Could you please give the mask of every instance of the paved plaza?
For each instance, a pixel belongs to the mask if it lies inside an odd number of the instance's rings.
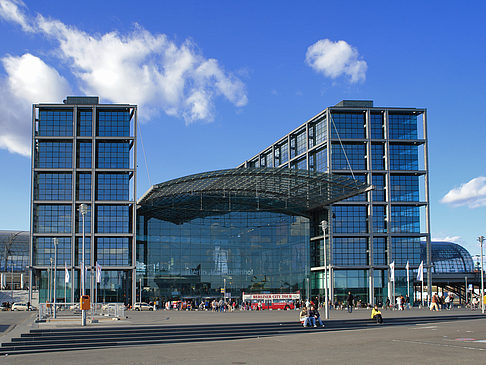
[[[331,311],[331,318],[324,329],[296,328],[294,332],[257,338],[202,342],[178,343],[142,346],[136,346],[4,356],[0,360],[1,364],[140,364],[334,364],[342,363],[353,364],[384,364],[403,363],[434,364],[455,363],[476,364],[483,363],[486,356],[486,318],[478,311],[461,310],[434,312],[419,309],[410,311],[383,311],[385,324],[381,326],[365,320],[369,317],[369,310],[359,310],[349,314],[343,311]],[[91,326],[146,326],[150,325],[183,327],[192,325],[244,323],[253,324],[258,323],[287,324],[292,321],[297,321],[298,311],[234,312],[230,313],[158,311],[154,312],[128,312],[128,320],[100,324]],[[31,313],[0,312],[0,324],[7,324],[10,328],[0,333],[0,341],[5,342],[11,332],[26,331],[32,328]],[[67,328],[73,324],[66,322],[33,325],[39,328]],[[205,333],[200,333],[202,340]]]

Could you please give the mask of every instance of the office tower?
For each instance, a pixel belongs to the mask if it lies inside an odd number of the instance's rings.
[[[57,287],[55,293],[58,302],[79,300],[83,237],[84,231],[85,263],[87,267],[86,292],[92,295],[95,283],[93,272],[97,261],[102,267],[101,281],[98,285],[98,301],[109,301],[130,303],[134,289],[135,271],[136,203],[136,140],[137,106],[125,104],[99,104],[99,97],[69,97],[61,104],[33,104],[32,136],[31,246],[29,267],[31,290],[38,291],[40,303],[53,298],[53,265],[57,267]],[[64,299],[65,266],[69,271],[70,281],[67,285],[67,295]],[[83,216],[80,212],[80,204],[85,204],[87,209],[82,226]],[[57,263],[52,263],[55,242],[57,242]]]
[[[416,269],[420,263],[421,240],[426,242],[426,268],[430,262],[430,235],[429,222],[426,109],[417,108],[374,107],[372,101],[345,100],[332,107],[327,108],[244,163],[239,167],[275,167],[319,171],[352,178],[373,185],[374,190],[334,204],[318,218],[329,222],[326,243],[330,273],[329,282],[333,300],[342,301],[349,290],[364,302],[383,301],[390,295],[394,285],[396,294],[407,295],[406,264]],[[311,293],[319,296],[323,291],[323,260],[324,252],[323,239],[311,239]],[[314,224],[314,237],[323,236],[317,220]],[[395,282],[391,281],[389,266],[395,264]]]

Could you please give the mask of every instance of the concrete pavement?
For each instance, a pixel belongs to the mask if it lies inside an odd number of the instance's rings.
[[[397,311],[384,311],[385,325],[378,326],[371,323],[360,328],[343,328],[342,323],[367,319],[370,311],[360,310],[350,314],[339,311],[331,311],[331,320],[325,330],[317,331],[304,329],[300,332],[275,336],[227,341],[181,343],[91,350],[8,356],[0,359],[1,364],[36,364],[44,362],[51,364],[140,364],[265,364],[273,363],[290,364],[325,364],[329,363],[366,364],[416,363],[439,364],[458,362],[469,364],[483,363],[486,356],[486,332],[485,319],[477,312],[459,310],[434,313],[434,319],[429,310]],[[112,325],[178,325],[183,326],[192,324],[284,322],[297,320],[298,311],[234,312],[230,313],[157,311],[136,313],[128,312],[128,319]],[[401,326],[391,325],[395,321],[402,321]],[[418,318],[407,323],[406,318]]]

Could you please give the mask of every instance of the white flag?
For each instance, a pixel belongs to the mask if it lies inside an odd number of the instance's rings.
[[[67,270],[67,265],[65,261],[65,283],[69,283],[70,278],[68,268]]]
[[[407,281],[409,281],[409,271],[410,267],[409,265],[409,261],[407,261],[406,265]]]
[[[423,281],[423,261],[422,261],[418,269],[417,278],[418,281]]]
[[[98,262],[96,262],[96,282],[99,283],[101,282],[101,265],[98,264]]]
[[[395,280],[395,265],[394,261],[389,265],[390,267],[390,281],[394,282]]]

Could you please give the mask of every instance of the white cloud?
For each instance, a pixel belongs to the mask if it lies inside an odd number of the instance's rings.
[[[18,0],[0,0],[0,17],[4,18],[5,20],[12,21],[19,24],[24,31],[32,31],[33,29],[27,20],[24,14],[20,8],[25,8],[25,4]]]
[[[440,236],[438,237],[434,237],[430,240],[433,241],[444,242],[448,242],[459,243],[463,241],[461,236],[443,236],[445,237]]]
[[[455,206],[467,206],[470,208],[476,208],[486,206],[486,177],[482,176],[479,176],[460,186],[449,191],[441,200],[441,202],[451,204]]]
[[[308,48],[306,54],[306,63],[316,71],[322,73],[328,78],[335,79],[342,75],[349,76],[350,82],[355,83],[359,81],[364,81],[366,77],[367,65],[366,61],[359,59],[359,54],[356,48],[342,40],[335,42],[328,39],[321,39]]]
[[[30,140],[32,124],[32,104],[39,102],[58,102],[71,91],[66,80],[58,74],[56,70],[46,64],[40,59],[30,54],[25,54],[20,57],[7,56],[0,60],[7,74],[6,78],[0,79],[0,109],[3,113],[0,117],[0,148],[5,148],[14,153],[18,153],[26,156],[30,155]]]
[[[169,39],[163,34],[153,34],[137,25],[130,34],[121,34],[113,32],[100,35],[92,35],[54,19],[49,19],[41,15],[34,17],[27,16],[24,11],[25,6],[20,1],[0,0],[0,17],[19,24],[24,31],[41,34],[57,42],[59,47],[55,54],[67,64],[81,91],[89,95],[98,95],[105,101],[139,104],[142,121],[162,111],[169,115],[184,119],[187,125],[199,120],[211,121],[214,117],[214,101],[216,97],[222,96],[239,108],[247,104],[245,84],[232,74],[224,71],[217,60],[205,58],[194,43],[188,40],[179,45]]]

